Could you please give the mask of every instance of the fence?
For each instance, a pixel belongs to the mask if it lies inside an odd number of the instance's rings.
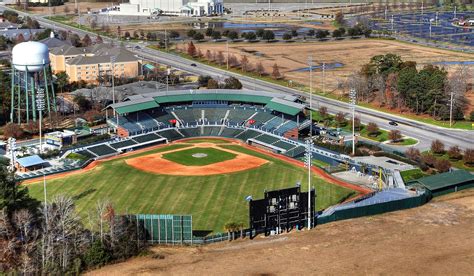
[[[325,216],[321,216],[317,217],[317,224],[323,224],[335,221],[367,216],[375,215],[394,211],[418,207],[425,204],[431,199],[431,195],[426,192],[422,194],[415,197],[412,197],[399,200],[391,201],[380,203],[364,206],[356,207],[348,209],[336,210],[332,214]]]
[[[137,224],[137,231],[142,231],[143,236],[149,243],[168,244],[193,244],[192,225],[192,216],[188,215],[160,215],[138,214],[136,215],[130,215],[131,219],[135,219]]]

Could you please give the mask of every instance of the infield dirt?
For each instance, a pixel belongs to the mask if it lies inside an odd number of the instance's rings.
[[[313,231],[295,232],[267,238],[258,237],[253,240],[239,240],[198,247],[154,247],[150,256],[135,258],[123,263],[112,265],[89,273],[89,275],[295,275],[304,273],[314,275],[474,275],[474,269],[474,188],[434,200],[422,207],[374,216],[336,222],[318,226]]]

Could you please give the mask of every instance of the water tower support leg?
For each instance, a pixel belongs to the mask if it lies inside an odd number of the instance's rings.
[[[11,105],[10,118],[10,122],[13,123],[14,115],[14,109],[15,91],[15,68],[16,67],[12,66],[12,71],[11,88]]]
[[[19,125],[21,122],[21,89],[21,73],[19,73],[18,83],[17,90],[18,103],[17,105],[18,117],[17,119]]]
[[[50,81],[51,89],[52,101],[53,107],[53,111],[56,112],[57,110],[56,100],[54,88],[54,85],[52,81],[52,71],[50,66],[48,66],[48,77],[51,77]],[[47,87],[48,87],[48,85],[44,85]],[[45,79],[48,79],[46,76]]]
[[[31,92],[32,97],[32,101],[33,117],[33,121],[36,122],[36,108],[35,91],[35,86],[34,79],[35,78],[31,77],[31,88],[32,94]]]
[[[50,108],[50,101],[48,85],[48,78],[46,66],[43,67],[44,80],[44,84],[46,95],[46,99],[47,105],[48,113],[49,115],[51,111]]]
[[[24,79],[25,84],[25,88],[26,106],[25,110],[26,114],[26,123],[30,122],[29,121],[29,96],[28,77],[28,68],[29,67],[25,66],[26,67]]]

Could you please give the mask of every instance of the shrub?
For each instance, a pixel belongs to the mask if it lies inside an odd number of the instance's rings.
[[[459,160],[462,158],[462,154],[460,148],[458,146],[454,146],[449,148],[448,152],[447,152],[450,159]]]
[[[391,130],[388,135],[388,137],[391,141],[395,142],[400,140],[402,137],[401,132],[398,130]]]
[[[367,131],[370,137],[371,136],[376,136],[380,134],[380,132],[379,128],[377,124],[373,122],[369,122],[367,126]]]
[[[431,148],[431,152],[435,153],[436,154],[444,154],[445,152],[445,148],[444,143],[437,139],[437,140],[432,141]]]
[[[466,165],[470,166],[474,166],[474,149],[466,149],[464,153],[463,161],[464,161]]]
[[[421,156],[421,154],[419,150],[413,147],[411,147],[405,151],[405,155],[411,160],[415,161],[419,161]]]
[[[444,159],[440,159],[436,161],[434,165],[436,170],[438,170],[440,173],[449,171],[449,170],[451,167],[451,163],[447,160]]]
[[[84,261],[87,267],[90,268],[98,267],[102,266],[106,264],[110,261],[111,257],[111,255],[107,250],[100,240],[98,240],[91,244],[91,245],[84,254]]]
[[[437,159],[433,154],[425,154],[423,155],[422,156],[422,162],[423,162],[427,165],[431,167],[434,167],[435,163],[436,165]]]

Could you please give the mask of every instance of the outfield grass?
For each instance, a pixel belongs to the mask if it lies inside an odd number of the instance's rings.
[[[256,169],[227,174],[208,176],[181,176],[159,175],[144,172],[127,165],[124,161],[128,156],[103,162],[96,168],[80,174],[76,174],[48,181],[48,198],[58,194],[65,194],[74,198],[79,213],[84,219],[89,211],[94,212],[95,204],[100,200],[109,199],[113,204],[117,213],[174,214],[189,214],[193,215],[194,230],[209,230],[222,233],[224,224],[228,222],[241,222],[248,225],[248,204],[244,198],[249,195],[257,199],[263,197],[264,190],[269,190],[294,186],[298,182],[307,183],[307,176],[304,169],[289,164],[285,162],[239,146],[232,146],[222,145],[225,147],[269,160],[270,162]],[[312,182],[316,188],[318,196],[316,202],[317,209],[319,210],[335,204],[347,197],[357,193],[349,189],[328,183],[317,177],[313,177]],[[42,182],[29,184],[30,194],[37,199],[42,199],[43,195]],[[182,147],[187,145],[173,145],[134,155],[140,156],[154,152],[160,152]],[[301,186],[306,190],[306,185]]]
[[[235,159],[236,155],[232,153],[212,148],[193,148],[191,149],[177,151],[169,153],[163,154],[163,158],[173,162],[188,166],[203,166],[228,160]],[[206,154],[206,157],[199,158],[192,156],[195,154],[200,154],[198,153]]]

